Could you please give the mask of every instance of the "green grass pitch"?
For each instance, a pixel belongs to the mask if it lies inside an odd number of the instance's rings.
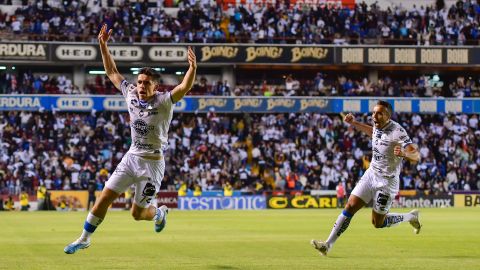
[[[86,212],[0,212],[0,269],[215,269],[328,269],[480,269],[480,208],[463,209],[445,208],[440,209],[421,209],[422,231],[419,235],[414,235],[408,222],[394,228],[376,229],[370,224],[370,209],[363,209],[354,218],[349,228],[341,237],[328,257],[321,257],[308,243],[313,238],[325,240],[340,210],[331,209],[311,210],[218,211],[170,211],[166,229],[160,234],[154,233],[152,222],[135,222],[127,211],[110,211],[106,219],[93,236],[91,247],[69,256],[63,253],[64,246],[78,237],[81,232]],[[410,209],[394,209],[393,212],[406,212]]]

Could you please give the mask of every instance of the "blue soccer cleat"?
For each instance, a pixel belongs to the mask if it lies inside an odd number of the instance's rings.
[[[64,248],[64,252],[67,254],[74,254],[77,250],[81,249],[85,249],[89,247],[90,245],[90,241],[83,241],[77,240],[72,243],[68,245]]]
[[[165,228],[167,219],[168,212],[169,210],[167,206],[163,205],[157,209],[163,213],[162,217],[163,215],[162,219],[155,221],[155,232],[159,233],[160,232]]]

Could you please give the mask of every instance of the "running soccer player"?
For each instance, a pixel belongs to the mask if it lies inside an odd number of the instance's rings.
[[[372,222],[375,228],[383,228],[395,226],[402,222],[408,222],[414,227],[414,233],[419,234],[421,227],[418,210],[412,210],[411,212],[403,214],[389,212],[393,199],[399,191],[399,176],[401,169],[403,158],[413,163],[417,163],[420,157],[417,146],[413,144],[405,130],[400,124],[391,120],[392,108],[388,102],[382,101],[378,101],[373,110],[372,118],[373,120],[373,126],[355,121],[353,114],[348,114],[344,117],[344,121],[372,137],[372,160],[370,166],[366,171],[352,192],[343,211],[338,217],[336,222],[328,238],[325,242],[316,240],[311,240],[312,246],[319,251],[320,254],[325,256],[333,246],[337,239],[348,227],[351,220],[356,212],[366,205],[373,199]]]
[[[168,143],[168,132],[173,113],[174,104],[183,98],[193,85],[196,72],[196,57],[191,47],[188,48],[188,57],[189,68],[182,82],[170,92],[160,93],[156,91],[159,75],[151,68],[142,68],[138,75],[136,85],[127,82],[117,69],[114,61],[107,46],[107,42],[112,34],[112,28],[107,33],[107,26],[103,25],[98,36],[104,67],[107,75],[116,88],[120,90],[126,100],[130,117],[132,142],[129,150],[124,156],[114,172],[107,182],[99,198],[88,215],[84,224],[83,232],[79,238],[64,248],[64,253],[73,254],[78,250],[89,247],[91,235],[104,219],[108,208],[117,197],[133,184],[135,188],[134,202],[131,211],[134,220],[153,220],[155,232],[161,232],[165,226],[168,212],[168,208],[164,205],[158,208],[150,203],[156,195],[164,175],[165,163],[163,153]]]

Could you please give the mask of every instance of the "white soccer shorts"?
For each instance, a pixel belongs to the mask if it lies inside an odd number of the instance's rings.
[[[373,198],[373,209],[376,213],[381,214],[387,214],[392,204],[393,200],[398,192],[398,181],[385,179],[379,177],[374,174],[373,170],[367,169],[362,177],[353,190],[351,194],[356,196],[363,200],[367,205]]]
[[[122,159],[109,179],[106,183],[105,187],[110,189],[120,194],[126,191],[126,189],[133,184],[135,185],[135,194],[134,198],[135,204],[143,208],[147,207],[155,197],[160,188],[164,176],[165,162],[163,158],[159,160],[151,160],[143,158],[127,152]]]

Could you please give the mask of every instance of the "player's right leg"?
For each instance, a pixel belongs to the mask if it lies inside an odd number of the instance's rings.
[[[105,187],[102,192],[99,199],[95,203],[87,217],[84,223],[84,228],[81,236],[75,241],[65,247],[64,252],[68,254],[73,254],[78,250],[90,247],[90,237],[91,235],[101,223],[105,217],[109,207],[115,199],[129,187],[133,182],[132,172],[128,165],[130,163],[128,153],[127,153],[117,167],[115,171],[106,183]]]
[[[315,240],[316,239],[311,240],[311,244],[314,248],[318,250],[321,255],[325,256],[328,252],[333,246],[336,241],[341,234],[346,231],[354,214],[359,210],[367,204],[364,201],[358,197],[352,194],[349,198],[344,210],[341,212],[336,221],[327,240],[323,241]]]
[[[327,240],[323,241],[315,240],[316,239],[311,240],[311,244],[314,248],[318,250],[321,255],[325,256],[332,247],[340,235],[345,232],[349,225],[351,220],[356,212],[366,205],[373,197],[371,186],[370,185],[371,175],[368,170],[362,177],[354,189],[349,197],[344,209],[337,218],[335,223]]]
[[[78,250],[88,248],[90,245],[90,237],[103,220],[109,207],[114,200],[120,195],[111,189],[105,188],[102,192],[101,196],[88,215],[84,223],[84,228],[81,236],[76,240],[68,245],[64,248],[64,252],[68,254],[73,254]]]

